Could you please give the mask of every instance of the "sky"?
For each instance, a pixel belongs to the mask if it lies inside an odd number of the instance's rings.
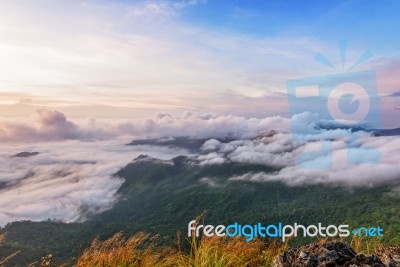
[[[223,114],[261,118],[272,115],[289,116],[286,84],[288,80],[343,73],[366,51],[371,51],[372,57],[351,72],[370,70],[375,72],[380,99],[383,128],[400,127],[396,115],[400,108],[399,88],[400,54],[398,50],[400,24],[397,12],[400,7],[399,1],[263,1],[259,0],[239,1],[195,0],[165,1],[43,1],[18,0],[0,2],[0,109],[0,118],[28,118],[38,109],[57,110],[72,118],[136,118],[151,117],[160,112],[166,112],[177,115],[185,112]],[[341,64],[338,42],[347,39],[348,45],[345,69],[328,67],[315,60],[316,53],[324,54],[336,67]]]
[[[388,128],[400,127],[398,116],[400,108],[400,69],[398,1],[265,1],[190,0],[128,1],[118,0],[78,1],[15,0],[0,2],[0,163],[0,226],[15,220],[39,220],[54,218],[66,221],[80,221],[88,215],[110,208],[118,199],[117,192],[123,181],[112,176],[141,153],[167,160],[179,155],[188,155],[197,164],[220,164],[226,162],[261,164],[278,168],[274,173],[249,173],[230,177],[227,181],[243,180],[254,182],[281,181],[290,186],[323,183],[348,187],[370,187],[384,183],[393,183],[393,195],[399,195],[400,160],[399,155],[399,136],[377,136],[365,131],[352,131],[344,126],[351,125]],[[134,139],[182,137],[204,140],[203,148],[196,152],[157,146],[126,146]],[[219,187],[216,177],[204,177],[199,182]],[[29,158],[13,158],[17,152],[40,152]],[[304,164],[316,168],[331,166],[317,170],[304,169]]]

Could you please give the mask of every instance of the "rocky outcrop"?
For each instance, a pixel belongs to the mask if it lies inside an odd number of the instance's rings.
[[[379,249],[378,248],[377,254],[380,256],[381,260],[385,263],[387,267],[400,267],[400,246],[395,247],[391,246],[386,246]]]
[[[360,253],[356,253],[348,244],[339,242],[329,242],[323,243],[318,242],[297,248],[291,248],[276,258],[273,265],[275,267],[332,267],[336,266],[353,267],[400,267],[400,259],[397,258],[396,252],[387,251],[383,251],[377,255],[365,255]]]

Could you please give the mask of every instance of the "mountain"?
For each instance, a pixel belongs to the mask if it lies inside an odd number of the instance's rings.
[[[374,130],[375,137],[376,136],[400,136],[400,128],[395,128],[393,129],[388,129]]]
[[[18,157],[22,158],[27,157],[35,156],[39,154],[39,152],[29,152],[23,151],[25,152],[20,152],[12,156],[13,157]]]
[[[372,133],[375,136],[400,136],[400,128],[386,129],[372,129],[368,127],[365,125],[357,125],[353,126],[337,125],[331,123],[333,122],[329,122],[327,123],[322,122],[318,124],[318,128],[320,129],[329,130],[340,129],[349,130],[352,132],[363,131]]]
[[[140,139],[134,140],[130,143],[128,145],[136,146],[139,145],[163,146],[172,147],[184,148],[190,151],[198,151],[207,139],[202,139],[192,138],[184,136],[180,136],[182,137],[165,138],[151,139]],[[235,140],[235,139],[225,138],[217,139],[222,142],[227,142]]]
[[[229,162],[221,164],[203,165],[190,157],[180,156],[167,161],[141,155],[115,174],[115,177],[123,177],[125,181],[118,191],[119,201],[110,209],[100,214],[94,215],[82,223],[65,223],[56,221],[36,222],[27,221],[10,223],[0,230],[0,236],[4,237],[0,244],[0,258],[19,250],[21,254],[9,263],[24,266],[51,252],[59,263],[77,256],[96,236],[107,238],[120,231],[129,236],[139,231],[144,231],[160,235],[162,243],[175,243],[177,232],[181,232],[183,243],[187,234],[187,223],[206,210],[205,220],[207,224],[228,224],[236,222],[244,224],[262,223],[315,224],[320,222],[324,224],[348,224],[352,227],[369,226],[379,226],[385,229],[384,242],[400,244],[400,209],[399,204],[400,194],[393,194],[394,183],[368,188],[347,188],[331,185],[308,185],[291,187],[279,182],[251,182],[228,179],[231,177],[251,172],[273,172],[278,170],[264,165],[235,163]],[[297,237],[296,244],[303,244],[311,240]]]

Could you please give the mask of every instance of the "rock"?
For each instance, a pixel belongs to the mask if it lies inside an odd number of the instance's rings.
[[[306,260],[308,257],[309,259],[309,252],[307,251],[301,251],[299,257],[301,258],[299,259]]]
[[[400,267],[400,247],[394,247],[389,246],[385,247],[381,247],[378,251],[377,254],[379,255],[383,262],[387,267]]]
[[[360,253],[357,254],[348,244],[339,242],[328,242],[324,243],[316,242],[299,248],[292,248],[280,255],[274,260],[273,265],[275,267],[333,267],[337,266],[352,267],[385,267],[385,265],[377,255],[368,256]]]

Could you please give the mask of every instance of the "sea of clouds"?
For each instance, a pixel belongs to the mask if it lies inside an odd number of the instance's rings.
[[[196,159],[199,164],[221,164],[225,162],[233,162],[263,164],[273,167],[277,171],[268,173],[252,172],[237,176],[230,177],[229,181],[243,180],[257,182],[280,181],[290,186],[321,183],[353,187],[370,186],[391,182],[400,183],[400,136],[385,136],[378,137],[366,131],[320,127],[321,123],[317,115],[306,113],[300,114],[290,119],[281,117],[247,118],[229,115],[195,114],[187,112],[178,117],[167,114],[158,114],[154,118],[103,122],[90,119],[77,123],[67,118],[61,112],[50,110],[39,110],[28,120],[0,120],[1,163],[0,170],[0,226],[15,220],[32,220],[59,219],[65,221],[75,221],[84,220],[87,215],[104,211],[112,206],[118,198],[118,190],[124,180],[112,175],[142,153],[156,158],[169,159],[179,155],[188,155]],[[126,146],[132,139],[175,137],[184,136],[206,140],[198,153],[190,152],[182,148],[174,148],[162,146]],[[327,140],[331,145],[331,152],[322,151],[307,159],[308,166],[323,166],[328,159],[333,159],[331,168],[316,169],[304,168],[298,161],[299,157],[308,151],[317,151]],[[367,164],[349,164],[347,161],[349,150],[361,161],[368,161],[369,153],[364,149],[372,147],[379,151],[380,161]],[[23,158],[12,156],[23,151],[38,151],[39,155]],[[205,177],[201,180],[211,186],[216,185],[212,177]],[[290,129],[293,123],[297,124],[296,129],[301,129],[302,133],[291,133]],[[297,134],[302,137],[294,139]]]

